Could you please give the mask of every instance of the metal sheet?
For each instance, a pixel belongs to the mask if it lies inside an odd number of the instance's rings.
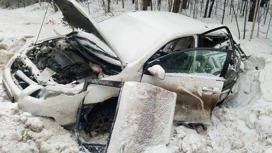
[[[144,83],[130,82],[126,82],[123,87],[121,91],[119,99],[118,110],[115,120],[111,135],[110,140],[107,151],[109,153],[116,153],[121,151],[122,149],[124,153],[139,153],[144,151],[147,147],[159,145],[165,145],[169,143],[170,137],[171,129],[173,121],[174,112],[176,101],[176,94],[172,92],[166,90],[149,84]]]

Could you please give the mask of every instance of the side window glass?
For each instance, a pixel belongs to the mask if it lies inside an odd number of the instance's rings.
[[[227,56],[226,52],[217,51],[205,50],[199,50],[195,51],[193,50],[189,50],[191,51],[180,52],[174,53],[161,58],[160,60],[160,64],[164,69],[166,73],[189,73],[187,74],[196,73],[204,73],[211,74],[216,76],[220,74],[222,70]]]
[[[187,36],[189,37],[185,37],[174,40],[170,42],[165,45],[151,57],[147,62],[152,61],[160,57],[176,51],[178,51],[186,49],[194,48],[195,46],[195,41],[193,36]]]
[[[185,49],[194,48],[194,37],[190,36],[189,37],[185,37],[174,40],[165,45],[165,46],[162,50],[163,52],[168,53],[176,51],[179,51]]]
[[[178,40],[177,41],[175,46],[173,50],[174,51],[178,51],[191,48],[194,48],[194,39],[191,35],[191,37],[185,37]]]

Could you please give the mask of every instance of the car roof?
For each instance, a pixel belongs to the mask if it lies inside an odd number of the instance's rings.
[[[188,36],[202,33],[209,30],[207,24],[180,14],[167,12],[145,11],[140,11],[136,12],[132,12],[109,19],[98,24],[104,32],[105,36],[111,41],[118,51],[124,60],[128,63],[132,62],[144,56],[144,55],[154,51],[154,49],[164,42],[166,43],[177,38],[184,36]]]

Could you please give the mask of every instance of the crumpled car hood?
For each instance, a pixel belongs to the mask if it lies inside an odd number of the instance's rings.
[[[55,2],[62,12],[65,19],[69,24],[70,25],[73,27],[81,29],[89,33],[93,34],[107,45],[118,57],[121,61],[123,63],[125,62],[123,61],[120,55],[112,43],[107,39],[98,25],[94,19],[88,15],[80,5],[74,0],[55,0]]]

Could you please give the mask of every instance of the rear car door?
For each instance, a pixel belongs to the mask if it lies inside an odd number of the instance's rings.
[[[166,55],[158,58],[146,64],[145,70],[146,68],[156,65],[160,65],[165,71],[165,78],[162,80],[151,75],[146,71],[142,78],[142,82],[150,83],[161,87],[166,89],[177,93],[177,100],[174,119],[178,121],[184,121],[194,123],[201,123],[208,124],[210,123],[211,113],[213,109],[218,101],[223,85],[224,81],[224,77],[227,71],[231,56],[232,51],[228,50],[204,48],[203,49],[195,48],[191,49],[173,52]]]

